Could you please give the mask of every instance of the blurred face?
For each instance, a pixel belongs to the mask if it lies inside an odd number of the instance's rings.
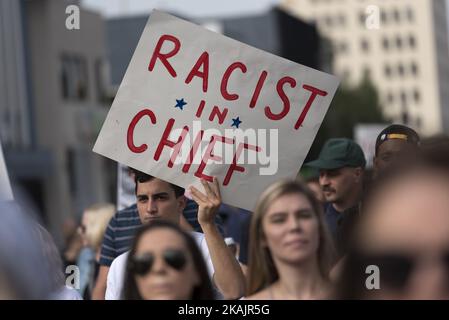
[[[137,207],[142,224],[149,223],[158,219],[162,219],[179,225],[179,220],[185,205],[185,197],[183,196],[176,198],[174,191],[168,182],[155,178],[144,183],[138,182],[136,195],[137,199]]]
[[[88,246],[89,244],[86,235],[86,231],[88,223],[88,215],[85,211],[82,216],[81,223],[79,227],[78,226],[78,231],[82,239],[83,246]]]
[[[320,185],[318,181],[310,181],[306,183],[309,188],[313,193],[317,200],[321,202],[325,202],[324,195]]]
[[[324,197],[326,202],[337,203],[344,202],[347,198],[352,196],[355,191],[359,188],[362,172],[362,168],[356,168],[344,167],[339,169],[327,170],[320,170],[319,183],[322,189]]]
[[[294,264],[301,263],[308,260],[316,258],[319,242],[319,223],[310,203],[304,195],[296,193],[285,195],[275,200],[269,207],[262,221],[262,226],[265,238],[264,243],[269,249],[274,260]]]
[[[66,218],[63,223],[62,230],[64,236],[67,242],[68,237],[69,239],[77,229],[77,224],[73,218]]]
[[[377,175],[390,166],[395,163],[400,159],[409,155],[413,154],[415,148],[404,140],[398,139],[392,139],[384,142],[380,145],[377,151],[377,155],[373,158],[374,168],[374,174]]]
[[[176,300],[191,299],[194,287],[199,285],[199,277],[195,269],[192,257],[182,237],[174,231],[166,228],[150,231],[143,235],[139,242],[134,256],[136,260],[145,262],[139,268],[143,274],[136,274],[135,277],[137,287],[143,299],[148,300]]]
[[[367,294],[371,297],[377,299],[449,299],[449,181],[436,175],[420,174],[389,186],[378,195],[377,199],[368,211],[359,233],[360,250],[371,262],[379,267],[380,290],[370,290]]]

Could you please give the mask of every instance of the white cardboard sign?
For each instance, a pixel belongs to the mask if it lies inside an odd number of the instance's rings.
[[[213,175],[218,178],[224,203],[251,210],[260,194],[268,185],[282,178],[294,178],[301,167],[330,104],[339,82],[336,77],[290,61],[247,45],[159,11],[154,11],[149,18],[93,150],[102,155],[172,183],[185,187],[194,185],[202,190],[198,177],[210,180]]]
[[[0,201],[11,200],[13,200],[13,196],[6,166],[4,159],[2,148],[0,142]]]

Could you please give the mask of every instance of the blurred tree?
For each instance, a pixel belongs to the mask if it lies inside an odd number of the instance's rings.
[[[315,159],[319,154],[321,148],[327,139],[340,137],[353,138],[353,133],[355,125],[361,123],[382,123],[389,122],[383,116],[381,110],[377,91],[374,85],[371,81],[368,74],[365,74],[360,84],[355,87],[350,87],[343,83],[337,91],[306,159],[305,162]]]

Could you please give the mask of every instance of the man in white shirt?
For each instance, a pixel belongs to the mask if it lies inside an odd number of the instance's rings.
[[[213,282],[225,299],[236,299],[242,296],[244,292],[244,276],[238,262],[227,247],[214,222],[215,216],[221,203],[218,181],[214,178],[214,183],[210,185],[205,181],[201,180],[207,195],[192,187],[190,191],[192,197],[198,204],[198,221],[204,233],[191,232],[201,250]],[[137,207],[142,224],[150,223],[160,219],[179,224],[180,218],[186,203],[183,188],[145,174],[141,173],[135,175]],[[115,259],[110,268],[107,278],[106,299],[111,300],[121,299],[128,251]]]

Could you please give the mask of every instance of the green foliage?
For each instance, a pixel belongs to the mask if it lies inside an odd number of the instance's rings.
[[[340,137],[353,138],[353,133],[355,125],[362,123],[382,123],[387,122],[382,114],[377,91],[369,77],[365,76],[359,85],[352,88],[342,84],[337,91],[308,155],[306,161],[315,159],[318,155],[322,146],[327,139]]]

